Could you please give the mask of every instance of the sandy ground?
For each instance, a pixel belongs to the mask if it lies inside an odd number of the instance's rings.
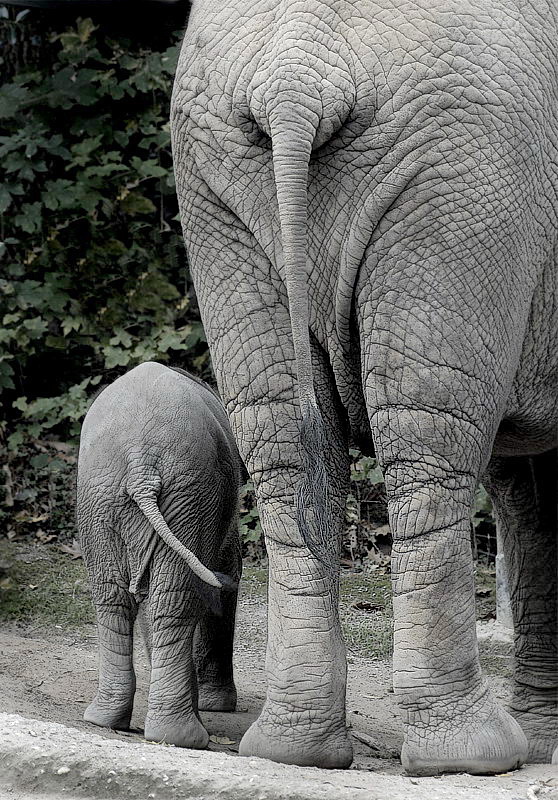
[[[141,735],[146,708],[149,667],[141,647],[136,654],[138,685],[131,733],[115,733],[82,722],[82,713],[94,694],[96,681],[96,638],[93,626],[77,634],[14,625],[0,629],[0,711],[10,715],[0,719],[0,800],[60,797],[204,798],[292,798],[335,797],[398,798],[426,800],[466,798],[470,800],[558,800],[558,768],[550,766],[529,767],[507,776],[484,778],[463,775],[424,779],[405,777],[397,757],[403,736],[391,689],[390,662],[349,656],[348,717],[354,735],[355,763],[349,771],[325,771],[275,765],[260,759],[237,758],[238,741],[259,712],[265,693],[264,664],[266,606],[261,597],[247,595],[241,601],[235,658],[236,677],[239,696],[238,711],[232,714],[208,713],[201,715],[212,737],[209,754],[145,743]],[[506,677],[494,676],[489,678],[495,692],[505,701],[508,690]],[[482,644],[489,648],[492,636]]]

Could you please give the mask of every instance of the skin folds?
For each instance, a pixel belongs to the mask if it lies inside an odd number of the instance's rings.
[[[237,526],[238,489],[243,469],[221,402],[209,387],[185,373],[150,361],[133,369],[101,392],[87,413],[82,430],[78,465],[77,516],[80,544],[89,575],[97,617],[99,640],[99,686],[96,696],[84,714],[86,721],[111,728],[129,727],[135,688],[132,654],[133,627],[136,614],[151,658],[151,675],[145,731],[146,739],[195,748],[207,747],[209,737],[198,716],[198,710],[235,710],[236,696],[232,670],[232,650],[238,581],[242,570]]]
[[[338,621],[336,557],[348,482],[348,437],[374,448],[385,475],[393,537],[394,683],[406,731],[402,759],[409,773],[497,772],[515,767],[527,758],[549,761],[558,741],[556,468],[558,384],[556,219],[558,104],[557,2],[386,2],[299,0],[196,0],[176,76],[172,114],[175,167],[184,233],[217,381],[242,456],[255,483],[270,562],[267,700],[260,716],[242,740],[241,752],[304,765],[349,766],[352,756],[345,720],[345,654]],[[510,716],[493,698],[481,675],[476,638],[469,520],[476,483],[483,476],[492,493],[508,561],[516,628],[516,683]]]

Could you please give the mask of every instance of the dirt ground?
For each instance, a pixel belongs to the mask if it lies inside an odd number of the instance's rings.
[[[136,647],[137,693],[131,732],[121,733],[100,729],[83,722],[83,711],[95,693],[97,656],[95,627],[88,625],[69,631],[61,627],[10,622],[0,626],[0,711],[47,723],[59,723],[67,728],[83,732],[85,740],[110,748],[110,741],[137,747],[147,747],[141,735],[146,708],[149,668],[142,646]],[[469,797],[490,798],[508,798],[512,800],[558,800],[558,769],[551,767],[528,768],[535,772],[520,771],[507,778],[509,792],[502,783],[503,778],[446,777],[438,779],[404,779],[398,756],[403,736],[391,688],[391,664],[388,658],[368,658],[349,652],[348,717],[354,737],[355,761],[351,771],[338,772],[339,791],[350,786],[356,771],[406,781],[408,798]],[[244,590],[240,601],[235,653],[235,666],[239,700],[237,713],[203,713],[202,717],[212,737],[210,748],[216,754],[236,755],[241,736],[257,715],[265,695],[264,663],[266,630],[266,603],[261,588],[249,584]],[[495,693],[505,702],[507,697],[510,653],[509,637],[484,636],[481,642],[484,666]],[[17,783],[3,790],[0,779],[0,800],[11,798],[24,800],[27,794],[16,794]],[[331,783],[331,772],[312,770],[322,776],[324,785]],[[151,754],[157,749],[166,752],[165,759],[174,748],[149,745]],[[445,786],[449,794],[432,795],[431,781],[440,790]],[[237,764],[269,764],[263,761],[239,759]],[[206,797],[189,791],[172,797]],[[134,793],[125,795],[147,798],[135,785]],[[261,797],[274,797],[273,787]],[[160,798],[168,795],[155,792],[148,797]],[[39,796],[36,784],[31,796]],[[315,796],[309,791],[296,796]],[[261,796],[247,792],[241,797]],[[58,733],[47,737],[54,742]]]
[[[135,648],[135,664],[138,684],[130,734],[95,728],[82,720],[84,709],[95,693],[97,674],[96,632],[94,626],[87,626],[81,631],[68,633],[12,624],[0,629],[0,709],[8,713],[17,713],[27,718],[61,723],[106,738],[114,738],[131,742],[142,741],[142,728],[147,706],[149,667],[142,645]],[[402,772],[398,759],[402,736],[391,689],[390,663],[350,656],[348,706],[349,718],[357,736],[362,736],[368,743],[355,740],[356,762],[359,769],[381,769],[397,775]],[[210,750],[237,753],[240,738],[258,714],[265,696],[264,664],[266,629],[266,604],[260,595],[254,598],[245,595],[240,602],[235,653],[235,671],[239,700],[236,713],[203,713],[202,717],[210,734],[218,739],[230,740],[230,744],[210,743]]]

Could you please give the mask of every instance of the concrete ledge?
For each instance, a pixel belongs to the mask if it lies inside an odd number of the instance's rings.
[[[556,766],[532,766],[509,775],[486,778],[461,775],[421,779],[351,770],[333,771],[285,766],[259,759],[242,758],[214,752],[185,750],[153,744],[120,742],[56,724],[27,719],[17,715],[0,714],[0,799],[5,800],[46,800],[66,798],[100,798],[104,800],[126,798],[141,800],[174,800],[190,798],[201,800],[485,800],[521,800],[535,797],[546,800],[558,798],[558,777]]]

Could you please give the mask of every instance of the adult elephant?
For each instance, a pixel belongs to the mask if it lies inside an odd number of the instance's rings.
[[[527,756],[527,734],[531,759],[549,761],[558,739],[558,691],[556,513],[558,390],[557,206],[558,10],[556,0],[440,0],[377,0],[195,0],[181,56],[173,96],[172,123],[176,173],[185,238],[216,375],[242,455],[254,479],[270,563],[267,698],[261,714],[242,740],[240,752],[303,765],[346,767],[353,757],[345,717],[346,660],[338,616],[337,552],[348,480],[347,435],[373,444],[385,476],[393,534],[394,686],[406,729],[401,761],[410,773],[499,772],[519,765]],[[476,483],[487,468],[508,557],[516,630],[516,674],[511,716],[499,706],[481,676],[476,639],[470,515]]]

